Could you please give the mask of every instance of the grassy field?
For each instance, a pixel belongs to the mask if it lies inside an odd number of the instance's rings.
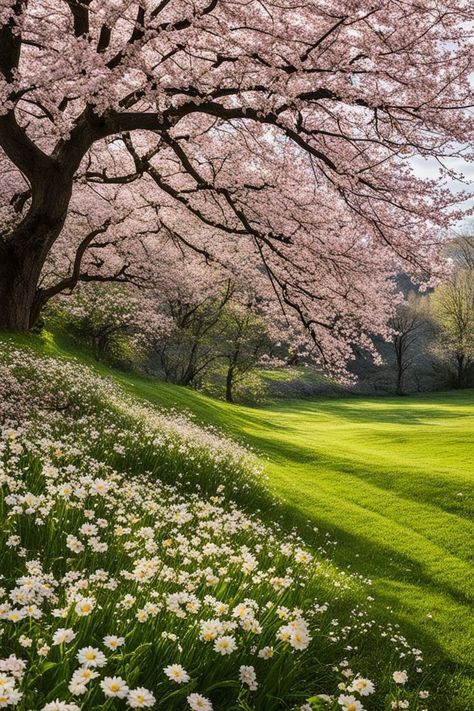
[[[470,391],[418,395],[404,398],[322,398],[310,401],[283,401],[261,409],[233,406],[204,397],[197,392],[114,371],[113,376],[130,392],[159,406],[190,410],[201,421],[214,424],[229,434],[251,444],[266,461],[270,487],[275,494],[283,498],[285,516],[289,522],[318,527],[337,541],[333,557],[339,565],[372,577],[378,613],[382,618],[390,607],[410,640],[424,649],[433,669],[431,685],[439,684],[447,704],[438,708],[461,711],[474,708],[474,649],[472,552],[474,537],[473,509],[474,393]],[[61,353],[61,346],[51,340],[43,346],[50,352]],[[94,366],[106,374],[105,366]]]
[[[354,398],[283,402],[261,409],[230,406],[166,385],[123,376],[121,380],[130,391],[159,405],[190,408],[204,422],[211,421],[231,434],[251,443],[266,459],[271,489],[288,503],[288,515],[300,524],[308,521],[331,534],[336,541],[335,561],[372,578],[382,616],[386,607],[392,608],[410,638],[430,650],[430,658],[440,674],[439,683],[450,687],[459,699],[449,708],[474,709],[474,642],[473,601],[474,579],[472,561],[474,534],[474,392],[428,394],[402,398]]]

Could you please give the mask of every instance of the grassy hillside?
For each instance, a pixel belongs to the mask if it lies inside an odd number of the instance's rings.
[[[266,461],[271,490],[286,501],[281,509],[287,523],[297,522],[302,530],[317,526],[337,542],[332,556],[338,564],[372,578],[377,615],[383,618],[390,607],[407,635],[426,650],[432,669],[431,684],[439,684],[444,700],[431,708],[465,711],[474,706],[473,668],[474,664],[472,609],[473,571],[471,565],[474,528],[472,517],[473,506],[474,392],[426,394],[404,398],[352,398],[281,402],[261,409],[232,406],[205,397],[193,391],[126,374],[109,371],[104,366],[93,365],[104,374],[108,372],[131,394],[162,407],[190,410],[201,422],[213,424],[253,446]],[[54,354],[64,353],[64,344],[48,338],[41,346],[36,339],[35,347]]]
[[[474,534],[474,391],[425,394],[401,398],[322,398],[312,401],[284,401],[262,409],[240,407],[210,400],[197,393],[128,376],[118,376],[126,389],[160,406],[188,408],[204,422],[212,422],[234,436],[241,437],[266,457],[271,489],[288,502],[288,516],[301,523],[310,521],[336,539],[335,560],[372,578],[382,616],[387,605],[394,610],[403,627],[432,650],[432,661],[443,677],[438,680],[460,696],[459,705],[450,707],[464,710],[474,703],[474,625],[472,619],[474,580],[472,561]]]

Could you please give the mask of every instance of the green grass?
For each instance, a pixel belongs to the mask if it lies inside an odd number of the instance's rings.
[[[463,711],[474,707],[473,575],[472,558],[474,536],[473,511],[474,391],[425,394],[403,398],[320,398],[310,401],[285,401],[262,408],[231,406],[186,389],[128,374],[112,372],[126,390],[159,406],[191,410],[201,422],[211,423],[254,446],[265,457],[272,491],[285,499],[284,513],[289,523],[317,526],[337,541],[333,557],[338,564],[371,577],[379,616],[384,617],[389,606],[411,642],[423,648],[433,668],[432,685],[439,683],[445,702],[438,708]],[[65,345],[51,337],[40,346],[49,353],[60,354]],[[104,366],[94,366],[104,374],[110,371]]]

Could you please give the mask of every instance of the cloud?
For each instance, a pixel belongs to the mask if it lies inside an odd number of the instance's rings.
[[[421,178],[438,179],[443,181],[449,188],[455,192],[460,192],[464,191],[468,193],[470,197],[463,203],[463,207],[470,208],[474,207],[474,164],[466,161],[459,157],[444,159],[445,167],[459,175],[459,179],[451,178],[440,174],[441,167],[435,159],[429,158],[424,158],[420,156],[411,159],[410,162],[416,175]],[[472,219],[467,216],[466,220]],[[464,220],[461,224],[465,224]]]

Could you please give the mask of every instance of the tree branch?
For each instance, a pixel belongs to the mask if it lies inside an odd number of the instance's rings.
[[[43,289],[39,289],[37,298],[42,307],[53,297],[67,289],[73,289],[82,278],[81,271],[82,261],[85,253],[95,237],[106,232],[111,223],[109,218],[99,227],[87,234],[80,243],[77,249],[71,274],[50,287]]]
[[[87,35],[89,31],[89,7],[91,0],[66,0],[73,16],[74,28],[74,33],[76,37]]]
[[[13,14],[5,25],[0,25],[0,71],[4,76],[6,81],[9,83],[13,81],[14,70],[18,67],[20,56],[22,41],[21,34],[16,25],[16,20],[23,12],[27,4],[27,0],[16,0],[12,7]]]

